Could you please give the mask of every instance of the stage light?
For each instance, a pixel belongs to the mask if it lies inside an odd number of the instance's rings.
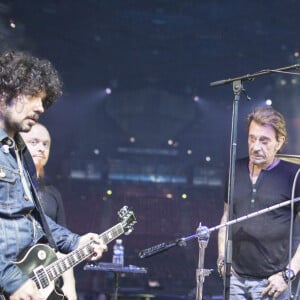
[[[10,27],[14,29],[16,28],[16,24],[11,18],[10,23]]]
[[[133,143],[135,142],[135,137],[130,137],[129,140],[132,144]]]
[[[106,192],[107,195],[112,195],[112,190],[108,189]]]
[[[161,287],[161,285],[159,281],[154,279],[149,279],[148,282],[148,286],[151,288],[157,288]]]
[[[209,162],[211,161],[211,157],[210,156],[206,156],[205,159],[208,163]]]
[[[284,84],[285,86],[287,82],[285,81],[287,80],[282,79],[280,81],[280,85],[284,86]]]
[[[95,148],[93,152],[94,152],[95,155],[99,155],[100,154],[100,150],[96,148]]]
[[[168,141],[168,145],[171,145],[169,146],[173,145],[173,140],[169,139]]]
[[[272,100],[270,99],[266,99],[265,103],[267,104],[265,105],[271,106],[272,104]]]
[[[291,81],[292,84],[295,85],[298,83],[298,79],[296,78],[292,78]]]
[[[194,96],[193,100],[196,102],[198,102],[200,100],[199,96]]]
[[[166,196],[167,199],[172,199],[173,197],[174,196],[170,193],[167,193]]]
[[[187,152],[188,155],[191,155],[192,154],[192,150],[190,149],[188,149]]]
[[[105,91],[107,95],[111,94],[112,92],[113,91],[109,88],[106,88]]]
[[[184,193],[181,195],[182,199],[187,199],[187,195],[188,194]]]

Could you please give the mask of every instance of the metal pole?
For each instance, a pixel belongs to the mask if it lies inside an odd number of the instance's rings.
[[[196,295],[196,300],[202,300],[203,294],[203,287],[205,276],[211,275],[210,274],[212,270],[204,269],[204,265],[205,249],[207,246],[209,238],[209,229],[206,227],[202,227],[200,222],[198,229],[197,229],[199,248],[199,252],[198,267],[196,270],[196,280],[197,284]]]

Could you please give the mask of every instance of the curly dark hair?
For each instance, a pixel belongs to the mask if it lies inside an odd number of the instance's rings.
[[[48,60],[41,59],[34,57],[28,53],[16,51],[10,51],[3,53],[0,57],[0,98],[6,103],[20,94],[31,96],[35,96],[43,91],[47,94],[43,100],[43,104],[45,109],[49,108],[57,99],[62,93],[62,82],[57,71]]]

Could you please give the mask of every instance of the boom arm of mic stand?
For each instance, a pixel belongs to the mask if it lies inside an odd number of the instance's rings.
[[[191,240],[196,238],[205,239],[209,237],[209,233],[218,230],[223,227],[232,225],[251,218],[260,215],[287,205],[291,204],[292,200],[294,202],[300,201],[300,197],[292,199],[283,202],[249,214],[229,221],[225,223],[218,225],[207,230],[207,227],[202,226],[199,231],[195,234],[185,237],[180,238],[170,242],[165,242],[143,250],[139,252],[139,257],[144,258],[152,256],[165,251],[175,246],[185,246],[187,241]]]
[[[216,226],[209,229],[210,232],[212,232],[226,226],[229,226],[240,222],[251,218],[268,212],[290,204],[293,202],[297,202],[300,201],[300,197],[299,197],[289,200],[283,202],[266,208],[249,214],[227,222]]]
[[[251,81],[249,80],[254,80],[256,77],[269,74],[276,72],[285,71],[294,69],[298,69],[300,68],[300,64],[295,64],[293,65],[276,69],[274,69],[262,70],[252,74],[247,74],[242,76],[220,80],[213,82],[211,82],[209,86],[214,87],[227,84],[232,83],[235,81],[239,80],[243,81],[246,80]]]
[[[164,242],[162,243],[151,247],[143,250],[139,252],[139,257],[141,258],[145,258],[150,257],[157,254],[161,253],[170,249],[176,246],[185,246],[186,244],[184,238],[179,238],[174,241],[168,242]]]
[[[202,240],[208,240],[209,236],[209,230],[208,228],[204,226],[200,226],[196,234],[191,235],[186,237],[179,238],[174,241],[169,242],[165,242],[140,251],[139,253],[139,257],[142,258],[146,258],[163,252],[166,251],[175,246],[186,246],[186,242],[192,239],[198,238]]]

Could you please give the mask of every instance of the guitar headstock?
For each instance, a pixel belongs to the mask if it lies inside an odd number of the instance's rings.
[[[129,235],[133,230],[133,225],[137,222],[134,214],[133,211],[129,210],[127,206],[123,206],[118,213],[119,218],[124,230],[124,233],[125,235]]]

